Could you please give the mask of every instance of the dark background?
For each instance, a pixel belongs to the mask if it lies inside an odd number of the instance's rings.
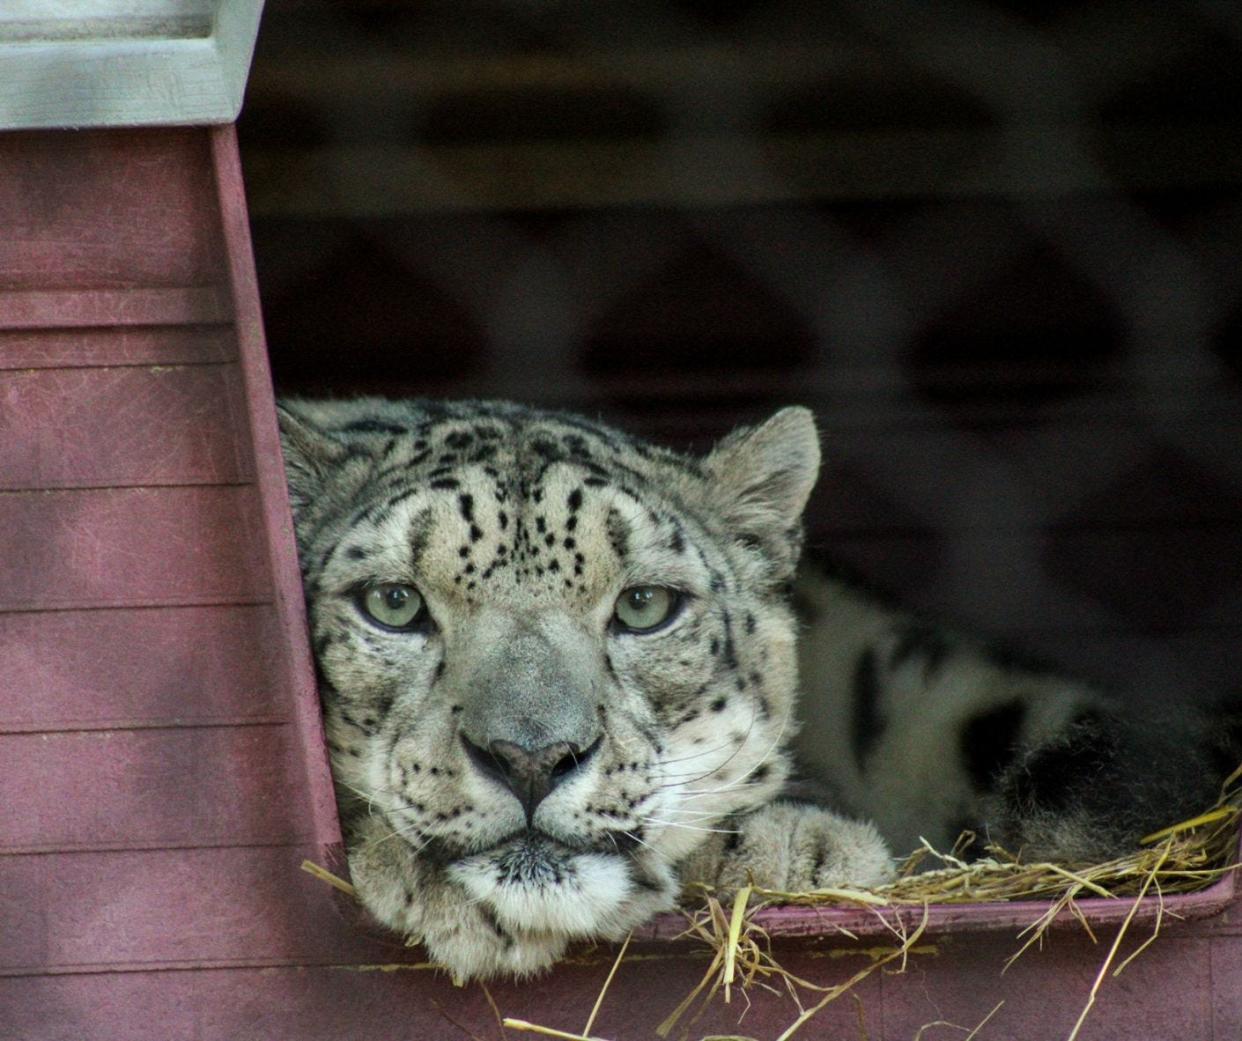
[[[496,396],[587,411],[677,446],[701,449],[732,426],[794,401],[814,407],[823,427],[827,466],[809,518],[815,541],[905,601],[1153,698],[1207,697],[1242,689],[1242,361],[1242,7],[1220,4],[819,3],[440,3],[409,0],[268,0],[240,130],[274,375],[280,392]]]

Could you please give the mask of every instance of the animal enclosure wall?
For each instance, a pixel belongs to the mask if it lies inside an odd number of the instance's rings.
[[[910,602],[1127,685],[1137,698],[1212,697],[1238,684],[1235,650],[1242,626],[1239,366],[1239,183],[1236,116],[1212,104],[1233,82],[1237,44],[1199,21],[1131,21],[1131,40],[1180,40],[1176,55],[1112,76],[1068,125],[1099,133],[1083,161],[1022,164],[993,139],[1040,157],[1040,122],[962,77],[906,60],[908,39],[787,23],[779,10],[662,5],[602,36],[486,7],[470,27],[432,5],[332,5],[273,2],[242,132],[274,372],[282,390],[503,396],[589,410],[679,446],[698,445],[791,399],[812,404],[824,427],[828,467],[810,515],[816,541]],[[10,133],[0,137],[0,816],[0,1038],[494,1038],[503,1034],[480,987],[456,988],[393,938],[371,932],[329,887],[297,870],[304,856],[341,870],[278,460],[263,338],[231,129]],[[935,1020],[973,1026],[1003,1000],[981,1038],[1065,1038],[1116,926],[1063,930],[1000,976],[1031,908],[941,913],[903,975],[876,974],[805,1029],[808,1036],[908,1039]],[[1204,922],[1165,922],[1158,942],[1104,990],[1083,1037],[1221,1039],[1242,1035],[1242,930],[1234,907]],[[648,1038],[706,970],[705,955],[666,918],[632,950],[592,1031],[601,1038]],[[840,982],[892,944],[869,914],[799,915],[771,919],[784,966],[818,983]],[[490,988],[502,1014],[579,1031],[615,952],[584,949],[540,983]],[[693,1030],[775,1038],[797,1015],[789,999],[757,990],[713,1007]],[[1073,69],[1089,69],[1118,23],[1044,25]],[[736,98],[763,101],[757,120],[730,118]],[[1026,37],[1002,16],[1006,53]],[[963,1033],[932,1026],[925,1041]]]

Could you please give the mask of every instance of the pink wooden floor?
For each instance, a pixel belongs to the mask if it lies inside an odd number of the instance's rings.
[[[305,640],[234,138],[227,129],[22,133],[0,136],[0,877],[0,1039],[411,1039],[503,1036],[480,987],[456,988],[395,941],[362,929],[341,897],[297,868],[304,857],[334,864],[339,842]],[[1077,929],[1060,930],[1001,977],[1000,967],[1039,908],[940,910],[904,975],[876,974],[858,988],[862,1009],[847,998],[805,1028],[802,1037],[908,1039],[936,1020],[971,1027],[1004,1001],[979,1038],[1056,1039],[1070,1032],[1124,906],[1097,910],[1099,946]],[[1103,991],[1082,1038],[1242,1039],[1242,923],[1233,907],[1200,922],[1166,922],[1161,939]],[[609,1039],[647,1038],[704,972],[703,951],[667,938],[677,923],[667,919],[651,930],[617,978],[593,1032]],[[814,981],[837,982],[856,971],[888,936],[870,915],[773,914],[782,964]],[[579,1031],[611,962],[610,950],[587,951],[536,984],[492,987],[503,1014]],[[797,1015],[791,1000],[754,991],[747,1002],[713,1006],[692,1032],[776,1037]],[[1180,902],[1189,917],[1232,903],[1232,889]],[[939,1025],[923,1032],[925,1041],[964,1035]],[[1131,935],[1146,936],[1154,905]],[[843,924],[862,934],[856,943],[840,936]]]

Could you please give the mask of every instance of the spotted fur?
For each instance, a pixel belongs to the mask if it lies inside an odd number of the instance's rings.
[[[500,404],[369,400],[335,403],[283,402],[282,435],[329,743],[354,882],[363,903],[382,923],[418,939],[459,978],[528,973],[548,966],[574,937],[617,937],[675,901],[682,880],[737,881],[744,868],[767,885],[798,888],[882,880],[892,871],[889,853],[873,829],[821,808],[784,801],[796,685],[795,628],[786,593],[800,550],[800,516],[819,467],[818,437],[806,409],[786,409],[758,428],[738,432],[701,460],[662,450],[585,419]],[[427,623],[407,631],[387,631],[364,615],[359,597],[387,582],[416,588],[427,604]],[[678,607],[667,623],[649,633],[619,630],[613,614],[620,593],[636,586],[674,590]],[[500,763],[514,749],[560,757],[555,771],[539,775],[540,792],[508,779]]]
[[[806,569],[792,599],[801,607],[802,722],[795,722],[798,627],[788,596],[800,553],[801,515],[819,466],[817,434],[806,409],[786,408],[760,427],[738,431],[701,460],[669,452],[588,420],[508,404],[369,400],[283,403],[280,422],[327,731],[353,880],[362,901],[379,922],[418,939],[459,978],[530,974],[551,965],[573,938],[615,938],[673,903],[687,880],[793,889],[880,882],[892,873],[889,847],[905,853],[925,838],[946,849],[964,828],[1030,856],[1077,860],[1110,856],[1206,800],[1236,755],[1242,725],[1213,731],[1175,711],[1159,725],[1134,723],[1097,689],[999,655],[983,643],[912,617],[829,573]],[[423,622],[397,633],[368,620],[359,597],[390,582],[417,589],[427,606]],[[677,607],[666,622],[648,632],[624,631],[613,615],[620,595],[635,586],[674,590]]]
[[[1142,711],[1097,688],[901,610],[829,568],[807,564],[799,579],[797,599],[804,626],[800,645],[803,725],[793,744],[802,770],[837,809],[873,821],[894,850],[910,851],[926,839],[939,849],[950,849],[964,831],[976,835],[971,854],[994,842],[1024,858],[1084,863],[1100,861],[1135,847],[1144,834],[1193,814],[1212,801],[1221,782],[1242,756],[1242,730],[1231,734],[1229,707],[1204,715],[1177,701]]]

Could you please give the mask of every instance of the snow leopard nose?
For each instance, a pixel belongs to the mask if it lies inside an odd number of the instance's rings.
[[[585,749],[569,742],[557,742],[532,750],[510,741],[492,740],[484,750],[462,735],[462,741],[471,760],[480,771],[507,787],[523,805],[528,825],[532,823],[536,808],[558,785],[570,777],[592,757],[602,741],[602,736]]]

